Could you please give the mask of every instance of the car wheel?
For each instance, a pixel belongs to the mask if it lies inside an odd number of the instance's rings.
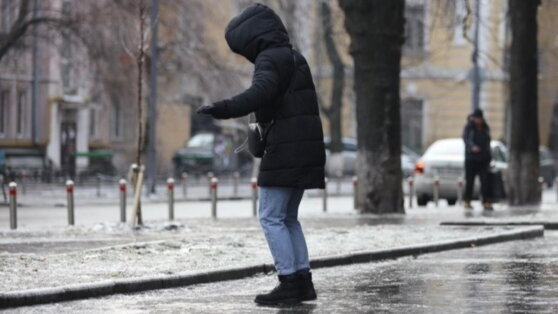
[[[417,196],[417,202],[418,206],[426,206],[430,199],[429,198],[427,195],[421,195]]]
[[[457,203],[457,199],[447,199],[447,202],[449,206],[453,206]]]

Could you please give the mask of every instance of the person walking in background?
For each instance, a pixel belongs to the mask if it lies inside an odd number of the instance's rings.
[[[304,57],[292,48],[285,26],[275,12],[265,5],[252,4],[231,20],[226,29],[225,38],[232,51],[243,56],[255,65],[251,87],[237,96],[198,108],[197,113],[210,115],[218,119],[236,118],[255,112],[256,121],[268,124],[265,152],[261,160],[258,182],[260,194],[259,220],[272,255],[280,284],[269,293],[256,296],[255,302],[259,304],[272,305],[314,300],[317,296],[313,284],[305,238],[297,217],[299,205],[305,189],[325,188],[325,148],[316,92],[309,67]]]
[[[463,132],[463,139],[465,143],[465,177],[466,183],[464,197],[464,207],[467,209],[472,209],[471,201],[474,187],[475,179],[477,175],[480,177],[481,187],[481,195],[484,209],[489,211],[493,209],[489,196],[490,190],[489,173],[491,158],[492,160],[491,152],[489,127],[485,120],[481,109],[476,109],[469,117]]]

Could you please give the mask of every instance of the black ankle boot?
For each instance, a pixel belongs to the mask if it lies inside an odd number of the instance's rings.
[[[299,300],[302,301],[307,301],[316,300],[317,298],[317,294],[316,294],[312,280],[312,275],[309,271],[305,273],[299,273],[298,276],[299,292],[300,292],[299,296]]]
[[[270,293],[266,294],[257,295],[255,299],[256,303],[264,305],[294,304],[301,302],[300,301],[299,276],[295,274],[290,275],[279,275],[279,285],[274,288]]]

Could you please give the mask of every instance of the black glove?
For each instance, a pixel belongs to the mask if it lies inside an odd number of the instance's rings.
[[[215,110],[215,106],[211,105],[204,105],[196,109],[197,114],[206,114],[213,115],[213,113]]]
[[[212,116],[217,119],[226,119],[229,117],[228,112],[226,101],[221,101],[217,102],[212,105],[204,105],[198,108],[196,111],[199,114],[208,114]]]

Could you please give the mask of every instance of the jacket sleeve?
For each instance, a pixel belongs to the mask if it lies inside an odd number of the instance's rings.
[[[261,56],[256,61],[255,66],[255,70],[252,81],[252,85],[245,91],[231,98],[217,102],[214,104],[219,114],[219,118],[223,119],[240,117],[256,111],[260,109],[264,106],[271,105],[278,93],[279,87],[279,75],[274,65],[268,56]]]

